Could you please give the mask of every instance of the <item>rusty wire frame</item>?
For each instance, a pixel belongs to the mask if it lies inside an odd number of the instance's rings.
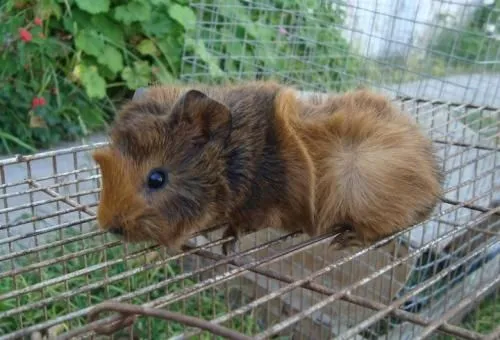
[[[370,2],[352,1],[348,5],[334,2],[362,19],[384,22],[395,33],[398,22],[429,29],[427,36],[433,38],[443,29],[453,37],[454,50],[447,56],[419,45],[412,39],[406,41],[361,28],[354,22],[335,25],[347,32],[351,43],[354,36],[362,37],[368,47],[376,43],[398,48],[409,58],[410,52],[425,56],[418,65],[400,63],[399,59],[373,58],[351,48],[334,50],[343,62],[333,67],[322,64],[320,21],[308,17],[308,35],[283,21],[266,24],[268,29],[284,29],[287,33],[278,35],[278,43],[287,43],[292,48],[278,58],[285,65],[279,70],[257,64],[256,59],[267,61],[266,46],[277,44],[239,36],[239,25],[250,23],[250,16],[257,14],[262,18],[281,11],[266,0],[248,2],[189,2],[199,11],[195,37],[204,42],[209,54],[240,65],[225,72],[232,78],[240,79],[272,74],[311,90],[321,90],[341,83],[352,87],[361,81],[395,95],[395,103],[414,116],[429,133],[442,158],[447,177],[445,194],[433,217],[425,223],[387,238],[368,248],[333,254],[325,251],[334,234],[309,239],[298,234],[282,234],[269,231],[246,236],[242,241],[241,252],[228,257],[221,255],[220,246],[231,238],[222,239],[218,226],[192,239],[179,254],[151,244],[126,245],[95,227],[95,212],[99,197],[99,170],[89,158],[89,152],[105,143],[81,146],[0,160],[0,339],[47,338],[69,339],[109,335],[115,338],[187,338],[204,335],[237,339],[258,338],[361,339],[418,339],[445,334],[464,339],[500,339],[500,324],[484,332],[474,319],[481,301],[498,301],[500,293],[500,207],[498,203],[500,187],[500,110],[497,106],[499,88],[487,75],[497,61],[479,60],[468,62],[478,74],[463,83],[430,75],[436,57],[442,57],[445,73],[451,72],[454,63],[464,61],[454,52],[461,29],[451,28],[415,17],[384,12]],[[210,80],[214,77],[206,61],[195,55],[183,54],[183,80]],[[455,6],[471,9],[479,5],[452,1],[435,1],[438,9]],[[221,42],[251,47],[256,56],[235,49],[230,56]],[[493,95],[476,97],[479,86],[471,83],[478,80],[491,86]],[[347,59],[360,57],[365,67],[356,73],[349,69]],[[309,15],[299,11],[285,11],[297,21]],[[335,79],[314,77],[327,71],[334,71]],[[307,53],[301,55],[296,48],[307,42]],[[381,70],[373,80],[366,76],[375,68]],[[221,15],[229,19],[223,23],[212,19]],[[460,323],[471,316],[472,327]],[[492,319],[499,319],[497,307],[491,313]],[[415,79],[416,83],[403,84],[403,78]],[[450,93],[460,103],[449,102]],[[231,9],[243,15],[237,18],[232,15]]]
[[[279,235],[243,247],[239,253],[225,258],[217,248],[232,238],[213,237],[187,245],[182,253],[168,254],[164,249],[148,244],[134,246],[121,243],[88,224],[94,222],[99,190],[98,168],[91,162],[82,165],[82,157],[105,142],[1,160],[0,166],[0,287],[10,285],[11,289],[0,291],[0,339],[15,339],[23,337],[42,338],[53,333],[62,339],[123,332],[151,338],[159,324],[176,324],[181,326],[170,334],[175,339],[209,333],[235,339],[262,339],[295,331],[311,338],[336,337],[340,339],[386,337],[392,331],[400,336],[407,331],[416,340],[439,332],[465,339],[497,339],[500,333],[500,324],[488,334],[458,326],[457,322],[487,296],[497,299],[500,287],[498,247],[500,206],[484,205],[492,201],[500,179],[499,155],[500,109],[402,97],[395,101],[420,121],[446,113],[444,124],[432,123],[428,130],[438,149],[444,150],[445,160],[459,157],[459,164],[447,168],[447,176],[459,172],[457,184],[447,186],[445,198],[431,220],[449,228],[416,246],[410,234],[419,227],[393,235],[368,248],[344,254],[331,263],[320,262],[320,268],[311,267],[308,273],[303,267],[298,273],[266,266],[282,265],[296,256],[303,256],[317,248],[328,244],[335,235],[324,235],[310,239],[291,234]],[[408,264],[410,274],[431,270],[431,275],[420,275],[411,283],[408,275],[393,297],[367,298],[368,286],[384,275],[395,285],[395,269]],[[257,285],[257,277],[280,282],[272,288],[267,280],[267,291],[229,308],[230,295],[228,285],[243,286],[241,279],[248,274],[254,275],[253,284]],[[234,324],[248,315],[254,318],[259,308],[264,308],[268,320],[279,299],[279,318],[245,334]],[[363,265],[363,256],[377,257],[379,249],[389,245],[393,247],[389,254],[390,260],[353,280],[348,278]],[[447,127],[474,115],[477,133],[486,132],[482,140]],[[326,330],[306,329],[301,322],[309,318],[318,313],[340,319],[331,321]],[[145,281],[142,287],[133,282],[142,274],[163,268],[167,273],[171,263],[180,263],[178,272]],[[205,303],[214,305],[220,291],[227,309],[216,311],[212,305],[208,315],[187,316]],[[334,272],[349,283],[336,287],[317,281]],[[285,307],[281,300],[285,296],[300,297],[300,308]],[[302,304],[305,290],[322,297],[306,306]],[[333,304],[339,301],[364,308],[363,312],[355,312]],[[134,329],[138,316],[152,316],[141,329]],[[472,178],[462,177],[462,170],[470,164],[475,169]],[[483,191],[476,188],[476,181],[487,180],[491,185]],[[465,187],[474,187],[468,200],[458,193]],[[417,264],[431,252],[438,254],[435,260]],[[344,314],[355,321],[341,326],[340,316]],[[493,163],[481,170],[478,163],[491,158]],[[111,291],[115,282],[124,282],[120,292]],[[120,250],[120,255],[113,258],[107,252],[111,248]],[[77,270],[70,271],[74,261],[83,261]],[[472,160],[462,159],[470,151],[476,155]],[[60,268],[57,275],[47,276],[52,268]],[[454,300],[453,304],[439,309],[448,300]],[[93,293],[105,295],[96,302]],[[398,255],[405,243],[408,252]],[[90,247],[83,242],[97,240]],[[45,162],[45,172],[37,162]],[[49,234],[56,235],[58,239],[48,239]],[[116,313],[98,318],[106,312]],[[23,211],[31,212],[30,216],[22,215]],[[70,248],[73,244],[81,246],[77,249]],[[192,285],[184,284],[191,277]],[[146,295],[145,301],[138,298]]]

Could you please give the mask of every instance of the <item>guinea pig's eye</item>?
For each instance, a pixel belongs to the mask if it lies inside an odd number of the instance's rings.
[[[147,180],[147,184],[150,189],[159,189],[163,187],[168,181],[168,177],[166,172],[162,170],[157,169],[153,169],[149,174]]]

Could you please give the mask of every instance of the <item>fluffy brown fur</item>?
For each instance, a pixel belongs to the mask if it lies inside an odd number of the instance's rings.
[[[294,90],[272,82],[253,82],[248,84],[216,87],[199,86],[191,87],[156,86],[123,107],[110,131],[111,146],[95,151],[94,158],[102,170],[102,190],[98,213],[100,228],[118,230],[128,241],[153,240],[177,250],[195,232],[220,224],[227,224],[225,235],[238,237],[248,232],[267,227],[304,232],[312,236],[333,231],[342,233],[335,240],[340,248],[369,244],[429,217],[441,193],[441,175],[430,142],[410,119],[396,110],[386,98],[364,89],[324,99],[299,100]],[[159,190],[152,190],[146,186],[148,172],[154,168],[164,169],[168,174],[168,184]],[[234,241],[223,247],[226,253],[236,245]]]

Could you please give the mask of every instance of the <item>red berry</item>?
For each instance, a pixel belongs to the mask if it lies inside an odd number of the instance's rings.
[[[20,28],[19,31],[20,39],[26,42],[28,42],[32,40],[32,35],[28,30],[24,28]]]
[[[38,26],[42,26],[42,22],[43,23],[41,18],[37,17],[35,18],[34,19],[34,24]]]
[[[32,101],[32,107],[33,109],[39,106],[43,106],[47,103],[46,102],[45,98],[41,97],[34,97]]]

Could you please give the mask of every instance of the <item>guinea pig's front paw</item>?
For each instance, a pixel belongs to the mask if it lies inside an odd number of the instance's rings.
[[[344,250],[351,247],[363,247],[364,243],[360,240],[355,232],[350,226],[344,225],[336,225],[333,229],[333,233],[338,233],[330,243],[329,246],[331,249],[339,251]]]
[[[234,239],[233,240],[225,242],[222,247],[222,249],[224,256],[227,256],[231,254],[237,253],[240,251],[238,243],[238,240]]]
[[[229,227],[223,232],[222,239],[224,239],[230,237],[234,237],[233,239],[225,242],[222,246],[222,251],[224,255],[225,256],[229,256],[228,255],[233,253],[237,253],[240,251],[238,243],[239,237],[239,235],[233,228]]]

